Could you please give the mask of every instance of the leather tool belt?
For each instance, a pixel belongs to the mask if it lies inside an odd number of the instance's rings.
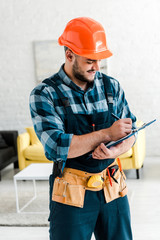
[[[125,196],[127,193],[127,187],[125,181],[126,178],[122,170],[120,171],[118,166],[116,162],[114,162],[106,168],[106,169],[99,173],[90,173],[83,171],[78,170],[69,168],[64,168],[63,174],[61,178],[57,177],[56,177],[54,182],[52,196],[52,200],[61,203],[69,205],[83,208],[84,202],[85,192],[86,190],[93,191],[99,191],[103,189],[106,202],[110,202],[117,198]],[[100,176],[104,183],[95,187],[88,187],[88,183],[89,179],[93,176]]]

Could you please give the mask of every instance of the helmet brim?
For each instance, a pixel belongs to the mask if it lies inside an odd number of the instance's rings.
[[[105,59],[111,57],[113,55],[111,51],[107,50],[105,50],[105,51],[97,53],[87,54],[79,54],[81,55],[77,54],[77,55],[88,58],[88,59],[97,60]]]

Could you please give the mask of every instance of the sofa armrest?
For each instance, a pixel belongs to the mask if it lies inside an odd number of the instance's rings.
[[[2,135],[5,141],[8,146],[12,146],[14,148],[15,154],[16,156],[17,154],[17,143],[18,131],[14,130],[2,130],[4,131],[0,131],[0,132]]]
[[[29,133],[25,132],[25,133],[20,134],[17,139],[18,156],[19,168],[21,170],[25,168],[26,167],[25,164],[25,159],[23,153],[26,148],[30,145],[30,137]]]

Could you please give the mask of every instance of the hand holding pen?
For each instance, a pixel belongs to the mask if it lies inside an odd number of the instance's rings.
[[[111,141],[115,141],[123,137],[124,137],[130,133],[131,133],[132,129],[132,120],[129,118],[120,119],[119,117],[112,113],[112,116],[118,120],[119,121],[114,122],[110,128],[109,129],[110,133]]]
[[[103,133],[107,135],[108,135],[109,138],[108,138],[107,142],[116,141],[126,136],[130,133],[131,133],[132,125],[132,121],[130,118],[120,119],[115,115],[113,116],[119,121],[114,122],[111,127],[110,127],[106,129],[102,129]],[[117,144],[115,147],[107,148],[104,143],[102,143],[96,147],[92,154],[92,157],[96,159],[100,159],[115,158],[128,150],[133,144],[133,139],[131,143],[130,141],[126,143],[124,144],[126,145],[119,143],[121,144]],[[93,124],[92,127],[94,127]]]
[[[119,117],[112,113],[111,114],[115,119],[120,120],[120,118]],[[132,131],[137,131],[137,129],[132,128]],[[145,125],[145,124],[146,123],[142,124]]]

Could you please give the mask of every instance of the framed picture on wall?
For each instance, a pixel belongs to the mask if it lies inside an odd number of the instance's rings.
[[[42,82],[41,81],[57,72],[58,72],[62,64],[64,63],[65,59],[64,52],[64,48],[60,46],[59,46],[58,42],[53,40],[49,41],[50,40],[46,41],[36,41],[33,43],[34,49],[35,69],[36,77],[38,82]]]
[[[46,78],[58,72],[61,66],[65,61],[64,47],[60,46],[56,40],[47,40],[45,41],[35,41],[33,44],[34,51],[35,69],[36,78],[37,82],[41,82],[42,81]],[[105,59],[101,61],[101,66],[100,71],[107,74],[107,60]]]

